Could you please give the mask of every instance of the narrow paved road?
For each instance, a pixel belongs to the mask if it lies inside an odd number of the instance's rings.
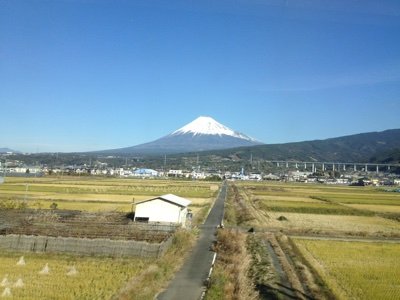
[[[156,299],[163,300],[176,300],[180,299],[191,300],[199,300],[204,290],[204,283],[208,276],[211,266],[214,253],[209,249],[215,239],[215,235],[216,227],[222,222],[224,207],[224,203],[226,196],[227,184],[224,182],[217,198],[204,224],[200,227],[201,229],[199,238],[191,253],[166,290],[159,295]]]

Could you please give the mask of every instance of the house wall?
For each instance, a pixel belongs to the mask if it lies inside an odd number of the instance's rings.
[[[187,207],[186,207],[182,209],[180,215],[180,224],[182,224],[182,227],[185,227],[187,216],[188,211]]]
[[[143,202],[136,205],[135,214],[135,219],[144,217],[145,218],[149,218],[149,222],[170,222],[179,223],[184,225],[186,220],[187,208],[182,209],[182,207],[160,199],[155,199],[155,200]]]

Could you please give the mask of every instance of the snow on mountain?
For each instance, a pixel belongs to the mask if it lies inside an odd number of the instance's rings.
[[[158,154],[179,153],[203,151],[210,150],[225,149],[238,147],[260,145],[262,143],[241,133],[233,130],[223,125],[210,117],[201,116],[179,129],[165,136],[153,141],[131,147],[101,151],[103,153],[118,153],[141,154]]]
[[[179,129],[173,132],[171,135],[187,134],[200,135],[202,134],[207,135],[225,135],[243,139],[251,141],[255,141],[255,140],[243,134],[233,130],[223,125],[212,118],[207,116],[201,116]]]

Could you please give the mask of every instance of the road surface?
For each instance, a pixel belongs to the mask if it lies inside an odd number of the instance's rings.
[[[198,240],[191,253],[184,263],[182,267],[177,273],[175,277],[165,291],[158,295],[156,298],[160,300],[175,300],[179,299],[192,300],[190,299],[196,300],[200,299],[204,290],[205,290],[204,283],[208,276],[211,266],[214,254],[210,249],[212,244],[215,239],[215,235],[216,227],[222,222],[224,207],[224,203],[226,196],[227,184],[224,182],[217,198],[203,226],[200,226],[200,235]]]

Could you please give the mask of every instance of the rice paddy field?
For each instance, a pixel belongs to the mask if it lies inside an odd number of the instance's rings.
[[[176,233],[172,245],[163,257],[155,259],[137,258],[120,258],[66,255],[45,253],[22,253],[0,252],[0,299],[39,299],[68,300],[83,299],[87,300],[98,299],[111,299],[126,300],[130,299],[147,300],[154,299],[155,295],[164,289],[182,263],[194,241],[196,235],[192,232],[180,230]]]
[[[337,299],[400,299],[400,243],[340,241],[293,239],[298,248],[307,261],[311,264],[333,293]]]
[[[56,178],[52,177],[36,178],[23,178],[7,177],[5,183],[0,186],[0,202],[10,202],[25,203],[30,208],[36,208],[49,209],[52,204],[56,203],[58,209],[66,209],[90,211],[94,212],[113,211],[130,212],[134,207],[131,203],[170,193],[192,200],[191,208],[194,215],[202,210],[207,210],[218,190],[218,185],[214,183],[193,181],[165,180],[122,179],[118,178],[84,177],[70,177]]]
[[[395,188],[337,186],[314,184],[280,183],[276,182],[233,182],[231,188],[231,194],[226,212],[235,208],[232,220],[244,220],[241,226],[253,227],[254,232],[266,232],[279,242],[277,246],[265,252],[270,255],[273,251],[278,259],[273,260],[283,270],[275,269],[276,274],[286,273],[287,278],[298,278],[300,282],[307,282],[308,291],[315,294],[310,298],[321,299],[400,299],[400,193],[394,192]],[[278,249],[284,249],[285,255],[280,255]],[[292,265],[292,269],[284,267]],[[262,240],[261,233],[257,236]],[[240,215],[242,210],[245,215]]]
[[[240,195],[249,205],[254,218],[247,223],[254,226],[293,230],[307,232],[321,232],[321,231],[353,235],[400,236],[400,222],[395,219],[400,217],[400,193],[390,192],[381,188],[373,187],[332,186],[319,184],[297,184],[268,182],[254,183],[234,182],[240,191]]]
[[[144,259],[132,258],[127,259],[115,258],[101,258],[72,256],[49,254],[25,253],[22,260],[23,264],[21,264],[21,254],[9,253],[0,253],[0,296],[7,289],[9,290],[13,299],[110,299],[131,277],[136,276],[150,263]]]
[[[69,255],[50,253],[13,253],[4,251],[0,251],[0,298],[22,299],[153,299],[171,278],[185,256],[195,237],[195,232],[183,231],[175,234],[172,246],[163,257],[157,259],[137,258],[121,258]],[[69,177],[19,178],[7,177],[5,183],[0,186],[0,208],[17,208],[23,206],[30,208],[49,210],[54,202],[58,209],[80,210],[91,213],[114,212],[131,212],[134,208],[133,202],[139,201],[170,193],[192,200],[190,207],[194,217],[193,223],[197,224],[203,221],[219,189],[219,185],[208,182],[169,180],[155,180],[79,177]],[[18,264],[22,256],[24,256],[24,264]]]

